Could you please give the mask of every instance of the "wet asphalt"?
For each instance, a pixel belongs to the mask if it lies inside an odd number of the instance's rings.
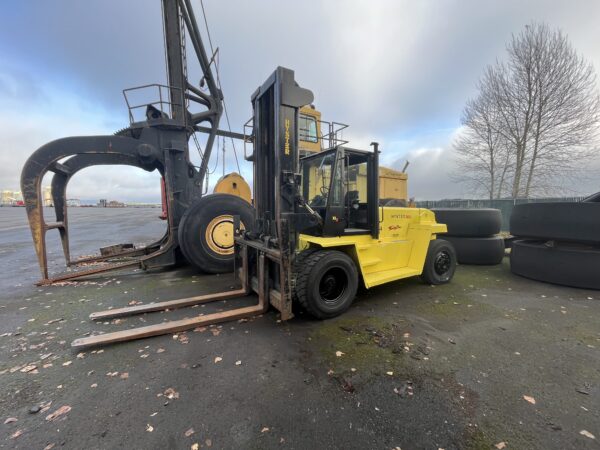
[[[35,287],[39,273],[23,208],[0,208],[0,448],[133,449],[243,448],[400,449],[600,449],[600,293],[545,284],[512,276],[507,261],[496,267],[460,266],[451,285],[431,287],[410,279],[361,292],[352,309],[341,317],[320,323],[299,312],[292,321],[280,322],[274,310],[256,318],[96,349],[72,350],[69,342],[78,337],[196,315],[253,302],[248,299],[98,323],[87,320],[91,312],[138,302],[159,301],[235,288],[231,275],[209,276],[188,268],[150,273],[131,271],[91,279],[75,285]],[[121,242],[148,243],[165,232],[159,209],[71,209],[72,253],[90,255],[101,246]],[[63,269],[57,232],[49,242],[52,271]]]

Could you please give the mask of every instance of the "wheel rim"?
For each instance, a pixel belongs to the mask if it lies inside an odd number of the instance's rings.
[[[322,276],[319,285],[319,293],[323,301],[327,304],[331,305],[338,302],[345,292],[348,284],[348,277],[345,271],[340,268],[331,268]]]
[[[451,266],[451,258],[450,254],[446,251],[440,251],[436,256],[434,262],[434,268],[435,272],[439,275],[444,275],[450,270]]]
[[[234,252],[234,239],[233,216],[229,215],[222,215],[212,219],[207,226],[205,233],[205,240],[210,250],[220,255],[232,255]],[[243,231],[244,227],[241,222],[240,227]]]

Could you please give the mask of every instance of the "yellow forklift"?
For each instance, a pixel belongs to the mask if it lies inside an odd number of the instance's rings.
[[[436,222],[434,214],[426,209],[379,206],[378,143],[372,143],[373,151],[353,149],[343,145],[336,145],[329,150],[300,158],[298,130],[299,110],[313,101],[313,94],[296,83],[293,71],[280,67],[252,94],[253,116],[252,124],[253,152],[248,158],[253,162],[254,225],[248,232],[242,229],[239,216],[234,216],[235,252],[241,288],[232,291],[109,310],[91,314],[92,319],[105,319],[155,311],[166,310],[254,294],[259,298],[256,304],[221,312],[78,339],[71,344],[75,347],[105,344],[170,333],[205,325],[247,317],[265,312],[270,304],[280,312],[282,321],[292,318],[292,303],[297,302],[315,317],[322,319],[334,317],[347,310],[355,298],[359,282],[368,288],[409,277],[420,276],[427,284],[444,284],[452,279],[456,265],[456,256],[452,245],[436,236],[447,231],[446,226]]]

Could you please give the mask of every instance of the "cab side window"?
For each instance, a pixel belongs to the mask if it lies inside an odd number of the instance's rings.
[[[299,140],[314,143],[318,143],[317,128],[317,124],[315,118],[301,114],[299,115],[298,126]]]

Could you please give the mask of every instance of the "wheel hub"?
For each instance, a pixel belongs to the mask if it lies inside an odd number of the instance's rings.
[[[207,226],[205,234],[205,240],[209,248],[214,252],[221,255],[232,255],[234,252],[234,239],[233,216],[228,215],[222,215],[212,219]],[[240,224],[240,228],[244,229],[243,224]]]
[[[443,275],[448,272],[451,266],[451,257],[447,251],[441,251],[436,255],[434,263],[434,268],[435,272],[439,275]]]
[[[342,269],[336,268],[332,268],[323,275],[319,284],[319,293],[326,303],[335,303],[344,293],[348,281],[345,273]]]

